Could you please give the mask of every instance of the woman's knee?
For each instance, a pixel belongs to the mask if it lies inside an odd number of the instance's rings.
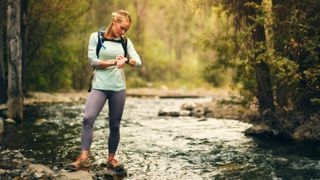
[[[83,120],[84,119],[86,119],[88,121],[94,121],[97,117],[98,116],[93,114],[95,113],[90,112],[92,113],[86,112],[84,112]]]
[[[94,120],[94,118],[90,117],[92,118],[88,117],[85,116],[83,119],[83,126],[92,128]]]

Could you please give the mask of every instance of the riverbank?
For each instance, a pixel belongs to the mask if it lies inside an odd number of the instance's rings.
[[[131,88],[126,90],[128,97],[155,98],[196,98],[203,97],[222,98],[226,98],[232,95],[233,96],[238,93],[229,90],[221,89],[198,89],[194,90],[180,89],[169,89],[165,88],[161,89],[145,88]],[[68,92],[55,92],[51,93],[45,92],[30,92],[27,98],[24,99],[24,104],[27,105],[42,103],[62,103],[79,102],[85,101],[88,95],[88,91],[70,91]],[[0,104],[0,110],[6,108],[6,104]]]
[[[251,108],[243,107],[239,104],[231,103],[219,103],[222,101],[233,99],[239,96],[237,92],[229,90],[223,89],[195,89],[191,90],[183,89],[170,89],[136,88],[127,89],[127,97],[148,98],[204,98],[206,97],[212,99],[212,100],[202,104],[194,104],[190,106],[196,106],[197,116],[202,117],[206,116],[215,118],[228,119],[234,119],[249,122],[249,116],[256,114],[257,108],[254,106],[249,107]],[[42,104],[53,103],[73,103],[80,102],[84,103],[88,95],[88,91],[71,91],[69,92],[56,92],[52,93],[42,92],[30,92],[28,97],[24,99],[24,105]],[[7,108],[5,104],[0,105],[0,111]],[[185,109],[182,106],[181,109]]]
[[[319,113],[307,114],[301,114],[294,112],[271,112],[267,111],[261,114],[258,111],[257,103],[251,103],[251,105],[246,107],[242,106],[239,102],[239,96],[237,92],[224,89],[195,89],[191,90],[183,89],[163,89],[141,88],[135,89],[127,89],[127,97],[150,98],[194,98],[209,97],[211,101],[195,104],[185,104],[178,110],[161,110],[158,115],[161,116],[193,116],[201,118],[233,119],[252,124],[254,125],[245,131],[246,135],[270,138],[276,138],[301,141],[320,141],[320,117]],[[80,102],[84,103],[88,95],[88,91],[71,91],[69,92],[57,92],[53,93],[37,92],[31,92],[28,97],[24,100],[24,105],[29,105],[45,103],[71,103]],[[6,105],[1,104],[0,107],[0,111],[7,109]]]

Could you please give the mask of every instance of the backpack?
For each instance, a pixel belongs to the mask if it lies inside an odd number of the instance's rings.
[[[98,41],[96,49],[96,54],[99,59],[99,56],[100,50],[103,46],[104,50],[106,48],[103,44],[104,41],[110,41],[114,42],[121,43],[122,46],[124,51],[124,57],[128,58],[127,57],[128,54],[127,49],[127,38],[125,37],[121,37],[121,39],[119,40],[108,39],[104,38],[104,33],[106,29],[107,28],[104,27],[100,28],[100,29],[97,34],[98,34]]]
[[[127,43],[127,38],[122,36],[120,40],[108,39],[104,38],[104,34],[106,29],[105,27],[101,27],[97,34],[98,36],[98,41],[96,49],[96,55],[99,59],[99,55],[101,48],[106,48],[103,44],[104,41],[110,41],[114,42],[121,43],[122,46],[124,51],[124,57],[128,58]],[[90,92],[92,87],[92,82],[91,84],[94,75],[92,74],[90,81],[89,88],[88,87],[88,92]],[[93,72],[95,69],[96,68],[93,68]]]

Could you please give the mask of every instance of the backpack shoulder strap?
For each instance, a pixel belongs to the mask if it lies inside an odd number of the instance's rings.
[[[99,59],[99,56],[100,50],[103,45],[103,40],[104,42],[103,35],[104,33],[99,31],[98,33],[97,31],[97,35],[98,37],[97,38],[98,40],[96,48],[96,55]]]
[[[97,42],[96,53],[97,57],[99,58],[100,49],[103,47],[104,48],[106,47],[103,44],[103,43],[105,40],[109,41],[118,42],[119,44],[119,40],[115,40],[107,39],[104,38],[104,33],[105,31],[101,29],[99,29],[101,30],[97,32],[98,44]],[[124,52],[124,57],[128,58],[127,41],[127,37],[121,37],[120,42],[123,48]]]
[[[103,46],[104,38],[104,33],[106,29],[105,27],[101,27],[97,33],[98,43],[97,42],[96,53],[96,54],[99,59],[99,55],[101,47],[105,48],[104,44]]]
[[[121,37],[121,43],[124,50],[124,57],[128,58],[127,43],[127,37]]]

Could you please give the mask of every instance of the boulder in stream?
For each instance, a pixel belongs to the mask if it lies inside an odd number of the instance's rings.
[[[24,173],[25,174],[30,174],[34,177],[40,179],[40,178],[44,179],[50,177],[51,177],[56,173],[48,167],[44,165],[40,164],[30,164]]]
[[[245,135],[261,137],[268,137],[266,138],[274,137],[280,134],[279,133],[279,132],[270,128],[268,125],[262,124],[258,124],[260,125],[251,126],[250,128],[246,129],[244,133],[245,133]]]
[[[73,180],[77,179],[78,180],[93,180],[92,174],[91,174],[87,171],[82,171],[68,172],[64,172],[62,171],[56,175],[53,179],[56,180]]]

